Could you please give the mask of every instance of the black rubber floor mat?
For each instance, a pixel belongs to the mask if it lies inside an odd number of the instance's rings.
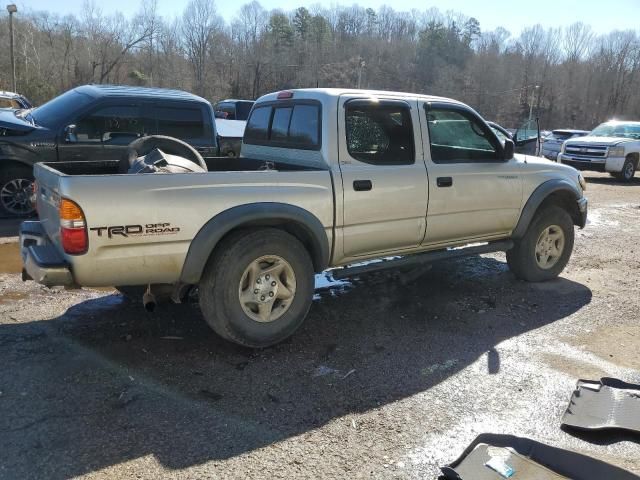
[[[507,435],[483,434],[478,436],[456,461],[441,469],[446,479],[453,480],[501,480],[506,478],[514,480],[560,480],[564,479],[581,480],[638,480],[640,477],[614,466],[584,455],[550,446],[529,439]]]
[[[640,433],[640,385],[630,384],[617,379],[605,377],[599,381],[579,380],[562,419],[562,424],[568,427],[587,430],[620,429]]]

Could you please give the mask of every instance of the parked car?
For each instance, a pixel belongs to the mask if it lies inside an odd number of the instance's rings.
[[[558,159],[562,163],[572,166],[580,170],[586,170],[606,172],[623,181],[630,182],[633,178],[638,167],[640,152],[640,122],[614,121],[609,121],[598,126],[586,136],[568,140],[563,143]]]
[[[569,129],[555,129],[548,135],[542,139],[542,156],[551,160],[556,161],[560,152],[563,142],[572,138],[585,136],[589,134],[590,131]]]
[[[537,155],[539,150],[538,146],[539,132],[537,122],[534,124],[527,121],[524,125],[517,129],[507,129],[494,122],[489,121],[488,124],[503,143],[505,139],[509,139],[513,141],[515,145],[515,152],[530,155]]]
[[[242,100],[228,99],[215,103],[214,109],[216,118],[219,118],[229,120],[241,120],[246,121],[248,117],[252,107],[255,102],[247,100]]]
[[[301,325],[310,307],[314,290],[314,273],[333,268],[333,277],[340,278],[378,269],[420,264],[470,254],[507,250],[507,263],[517,277],[532,282],[555,278],[564,268],[573,250],[574,226],[585,227],[587,211],[583,177],[575,169],[534,157],[514,156],[512,140],[499,141],[485,121],[471,108],[454,100],[415,94],[333,89],[312,89],[277,92],[261,97],[252,110],[243,139],[242,156],[233,163],[238,171],[224,171],[215,163],[204,164],[196,152],[177,160],[152,149],[154,136],[133,143],[128,172],[151,171],[154,166],[175,164],[175,172],[192,166],[191,173],[123,174],[122,165],[110,165],[105,161],[41,163],[35,167],[39,221],[22,222],[20,242],[26,277],[45,285],[99,286],[116,285],[145,288],[148,304],[157,285],[170,286],[173,300],[182,301],[191,286],[198,286],[200,307],[207,322],[221,337],[248,347],[264,347],[286,339]],[[401,255],[398,259],[362,264],[364,260]]]
[[[218,132],[220,155],[235,157],[239,156],[241,151],[242,139],[246,125],[246,121],[238,120],[230,120],[215,118],[216,130]]]
[[[27,98],[22,95],[12,92],[4,91],[0,91],[0,109],[28,109],[34,107],[31,103]]]
[[[234,151],[234,146],[217,137],[212,105],[204,99],[184,91],[151,88],[99,85],[87,85],[73,89],[32,110],[0,111],[0,216],[16,216],[32,214],[33,208],[29,200],[32,188],[32,169],[36,162],[70,161],[116,159],[123,155],[131,141],[146,135],[167,135],[184,140],[197,149],[205,158],[220,156],[219,144],[225,144],[225,152]]]

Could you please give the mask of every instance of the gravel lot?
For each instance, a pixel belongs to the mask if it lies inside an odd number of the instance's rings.
[[[261,351],[244,350],[221,341],[205,325],[195,305],[169,305],[152,315],[110,290],[52,290],[20,281],[17,245],[7,237],[0,241],[0,439],[0,478],[247,478],[438,478],[439,466],[454,460],[480,432],[515,434],[591,455],[640,474],[640,439],[621,434],[573,435],[560,429],[560,419],[578,378],[596,379],[606,375],[640,383],[640,178],[626,186],[604,175],[588,173],[591,222],[577,234],[575,254],[561,279],[539,285],[516,281],[504,264],[504,255],[490,255],[441,264],[404,286],[398,273],[372,274],[347,283],[320,289],[304,327],[286,343]]]

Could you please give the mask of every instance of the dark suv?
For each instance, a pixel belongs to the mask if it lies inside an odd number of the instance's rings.
[[[34,109],[16,110],[0,110],[0,216],[20,216],[32,213],[30,198],[32,187],[32,168],[35,163],[45,161],[118,160],[132,140],[147,135],[166,135],[184,140],[197,149],[204,158],[218,156],[218,145],[212,106],[207,100],[186,92],[163,89],[102,85],[90,85],[75,88]]]
[[[228,100],[223,100],[215,104],[214,109],[216,118],[219,118],[229,120],[240,120],[245,121],[247,120],[252,107],[255,102],[247,100],[243,100],[227,99]]]

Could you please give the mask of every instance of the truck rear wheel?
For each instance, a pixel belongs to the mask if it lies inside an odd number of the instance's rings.
[[[311,304],[314,288],[314,271],[309,254],[303,245],[293,236],[281,230],[270,228],[240,231],[226,238],[218,247],[206,267],[199,285],[199,301],[204,318],[214,331],[224,338],[245,347],[262,348],[275,344],[289,337],[303,323]]]
[[[507,262],[511,270],[517,278],[531,282],[537,282],[549,280],[557,277],[565,267],[572,253],[574,241],[574,229],[573,222],[569,214],[563,209],[557,206],[549,206],[541,210],[535,215],[524,236],[515,242],[514,247],[507,252]]]
[[[28,216],[34,213],[34,209],[31,202],[31,198],[33,191],[33,176],[32,169],[25,166],[11,166],[0,171],[0,217],[17,217]]]

